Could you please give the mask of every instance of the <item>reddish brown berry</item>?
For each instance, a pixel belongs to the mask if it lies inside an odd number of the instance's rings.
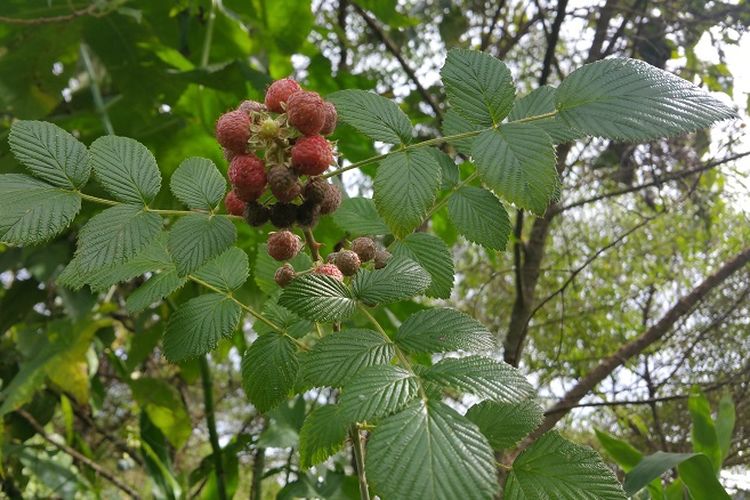
[[[326,263],[333,264],[335,263],[335,260],[338,254],[338,252],[330,252],[326,258]]]
[[[226,195],[224,201],[225,206],[228,214],[239,216],[243,216],[246,207],[246,203],[242,200],[238,198],[234,190],[230,190]]]
[[[311,177],[306,184],[302,193],[305,200],[318,204],[324,200],[328,188],[327,185],[328,185],[327,181],[321,177]]]
[[[311,227],[317,224],[320,214],[320,209],[319,204],[310,201],[306,201],[297,207],[297,222],[300,226],[307,227]]]
[[[286,78],[273,82],[266,91],[265,100],[265,104],[268,110],[277,113],[282,113],[285,111],[284,107],[288,101],[291,95],[301,90],[300,85],[294,80],[290,78]]]
[[[332,103],[328,102],[324,102],[324,108],[325,118],[323,127],[320,132],[320,134],[326,136],[331,134],[335,131],[337,124],[337,112],[335,107]]]
[[[257,227],[261,226],[269,221],[270,212],[268,208],[257,202],[250,202],[246,204],[244,215],[245,219],[250,226]]]
[[[314,176],[322,173],[332,164],[334,159],[330,144],[325,138],[319,135],[299,138],[291,149],[292,163],[293,168],[300,174]]]
[[[361,264],[359,256],[354,252],[350,250],[342,250],[337,253],[335,260],[335,263],[344,276],[353,276],[359,269]]]
[[[278,228],[285,228],[292,227],[296,221],[298,207],[294,204],[288,203],[282,203],[280,202],[273,205],[270,210],[270,219],[273,225]]]
[[[221,146],[237,154],[245,152],[248,141],[250,137],[250,127],[251,121],[248,115],[244,111],[235,110],[226,113],[217,120],[215,133],[217,140]]]
[[[343,281],[344,276],[337,266],[333,264],[321,264],[314,268],[313,273],[326,275],[338,280],[339,281]]]
[[[237,110],[245,113],[252,118],[252,113],[259,113],[265,111],[265,106],[261,103],[256,101],[250,100],[245,100],[238,106]]]
[[[321,131],[325,123],[326,117],[324,102],[320,96],[314,92],[302,90],[291,95],[287,104],[287,114],[289,124],[306,136],[317,134]]]
[[[264,163],[259,158],[252,154],[236,155],[232,160],[228,172],[228,177],[236,192],[239,198],[245,201],[254,201],[258,199],[265,189],[267,182],[267,178]]]
[[[362,262],[366,262],[372,260],[375,256],[377,249],[375,242],[371,238],[367,237],[358,237],[352,241],[352,249],[359,257]]]
[[[283,288],[291,282],[296,276],[295,270],[291,264],[287,263],[277,269],[274,276],[274,279],[279,286]]]
[[[324,215],[332,213],[340,206],[342,199],[342,194],[338,186],[331,184],[327,184],[327,190],[324,198],[320,205],[321,214]]]
[[[271,234],[268,239],[267,246],[268,254],[277,261],[289,260],[297,255],[301,248],[301,241],[299,237],[291,232],[286,230],[272,233]]]
[[[387,250],[378,250],[374,257],[374,265],[375,269],[381,269],[385,267],[392,256]]]
[[[268,181],[271,191],[278,200],[286,203],[290,202],[300,194],[301,190],[296,173],[283,165],[279,164],[273,166],[268,173]]]

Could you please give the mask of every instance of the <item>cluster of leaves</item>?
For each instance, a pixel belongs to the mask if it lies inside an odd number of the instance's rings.
[[[389,333],[370,311],[422,295],[449,298],[454,278],[451,254],[441,238],[415,230],[445,204],[458,231],[470,240],[495,251],[505,248],[511,224],[502,200],[541,216],[559,193],[554,144],[588,136],[637,141],[690,131],[733,116],[733,112],[680,78],[635,60],[611,59],[587,65],[573,72],[557,89],[546,86],[518,99],[509,70],[501,61],[479,52],[452,50],[441,73],[450,105],[441,139],[412,143],[413,124],[394,102],[361,90],[344,90],[330,95],[341,120],[373,139],[394,145],[388,153],[356,164],[378,163],[373,199],[347,199],[333,219],[349,235],[393,236],[392,259],[384,269],[359,271],[348,284],[319,274],[300,274],[280,293],[270,280],[266,252],[259,252],[254,271],[257,284],[271,296],[259,312],[232,295],[250,275],[247,255],[234,245],[238,236],[230,217],[216,211],[227,185],[211,161],[194,157],[184,161],[171,177],[170,190],[189,210],[162,210],[151,207],[162,181],[154,156],[136,140],[104,136],[87,148],[69,134],[45,122],[15,122],[9,140],[15,156],[32,173],[0,175],[0,240],[16,245],[36,244],[57,235],[75,219],[83,199],[111,206],[90,219],[79,232],[77,252],[57,281],[67,287],[100,290],[147,273],[149,277],[128,299],[127,308],[135,313],[160,302],[191,280],[209,291],[178,305],[167,326],[162,344],[167,359],[177,362],[204,355],[237,329],[244,312],[254,316],[257,338],[243,354],[242,375],[248,398],[262,413],[315,386],[337,389],[339,402],[317,408],[305,419],[300,435],[300,460],[305,467],[320,463],[342,448],[349,434],[357,447],[362,429],[368,431],[365,465],[370,488],[383,498],[493,498],[499,489],[494,453],[513,447],[537,427],[543,416],[532,387],[516,369],[485,354],[494,348],[494,336],[477,321],[453,309],[426,309],[406,318]],[[512,462],[503,491],[506,498],[624,498],[623,490],[597,454],[550,431],[533,442]],[[82,193],[92,173],[113,200]],[[450,156],[432,145],[448,143],[470,160],[459,168]],[[462,401],[465,394],[478,401],[462,415],[447,398]],[[310,257],[301,253],[294,268],[310,268]],[[372,329],[360,327],[365,319]]]

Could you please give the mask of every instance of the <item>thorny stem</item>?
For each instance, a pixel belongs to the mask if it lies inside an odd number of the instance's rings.
[[[368,488],[365,470],[364,452],[365,452],[361,436],[357,426],[353,425],[350,430],[350,437],[352,442],[354,453],[356,466],[356,470],[359,483],[360,495],[361,500],[370,500],[369,490]]]
[[[488,130],[496,129],[501,125],[499,124],[491,127],[450,135],[430,139],[417,143],[395,148],[386,153],[362,160],[351,164],[328,173],[323,176],[325,178],[336,176],[344,172],[380,161],[395,153],[407,151],[433,145],[460,140],[477,136]],[[557,111],[550,112],[532,116],[513,121],[512,123],[526,123],[551,118],[557,115]]]
[[[316,242],[311,228],[306,226],[303,230],[307,246],[310,248],[311,254],[314,262],[321,260],[319,250],[320,244]]]

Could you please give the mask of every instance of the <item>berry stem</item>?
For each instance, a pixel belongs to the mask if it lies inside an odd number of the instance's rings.
[[[321,259],[319,251],[320,244],[316,242],[311,228],[306,226],[303,230],[307,246],[309,247],[312,255],[313,261],[320,261]]]
[[[161,209],[153,209],[145,206],[146,211],[156,213],[162,215],[170,215],[183,216],[193,214],[207,214],[222,217],[226,217],[233,220],[243,221],[244,217],[227,214],[210,214],[209,212],[202,210],[183,210]],[[73,191],[76,193],[84,200],[104,205],[113,206],[122,204],[121,202],[114,200],[107,199],[86,194],[78,191]]]
[[[368,488],[365,470],[365,462],[364,457],[365,451],[361,435],[358,428],[355,423],[350,430],[350,438],[352,442],[354,453],[356,466],[356,470],[359,483],[360,495],[361,500],[370,500],[369,490]]]
[[[374,163],[383,160],[392,154],[396,153],[447,142],[474,137],[486,131],[496,129],[500,125],[460,133],[446,136],[438,137],[405,146],[397,147],[386,153],[372,157],[356,162],[323,175],[324,178],[329,178],[340,174],[344,172]],[[550,112],[531,116],[515,120],[511,123],[526,123],[551,118],[557,115],[557,110]]]

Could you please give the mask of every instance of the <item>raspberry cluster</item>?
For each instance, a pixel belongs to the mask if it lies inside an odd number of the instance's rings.
[[[336,161],[332,145],[325,137],[335,131],[337,119],[336,109],[332,104],[324,101],[317,93],[305,90],[293,79],[287,78],[273,82],[267,90],[263,103],[247,100],[241,103],[237,108],[222,115],[216,123],[216,138],[229,162],[228,177],[233,189],[226,195],[225,204],[228,213],[244,217],[251,226],[260,226],[269,221],[277,228],[283,229],[295,226],[312,227],[317,223],[319,216],[332,213],[341,203],[341,193],[338,187],[328,182],[320,175]]]
[[[311,272],[326,275],[343,282],[344,277],[354,276],[363,264],[372,261],[375,269],[384,268],[391,256],[386,249],[379,249],[374,241],[367,237],[359,237],[352,241],[350,249],[344,249],[328,254],[325,263],[317,263]],[[292,249],[299,249],[299,239],[287,230],[279,233],[273,233],[268,241],[268,253],[277,260],[287,260],[295,255],[296,251],[291,252]],[[275,275],[275,280],[279,286],[284,287],[297,275],[290,263],[285,263],[282,267],[278,268]]]

